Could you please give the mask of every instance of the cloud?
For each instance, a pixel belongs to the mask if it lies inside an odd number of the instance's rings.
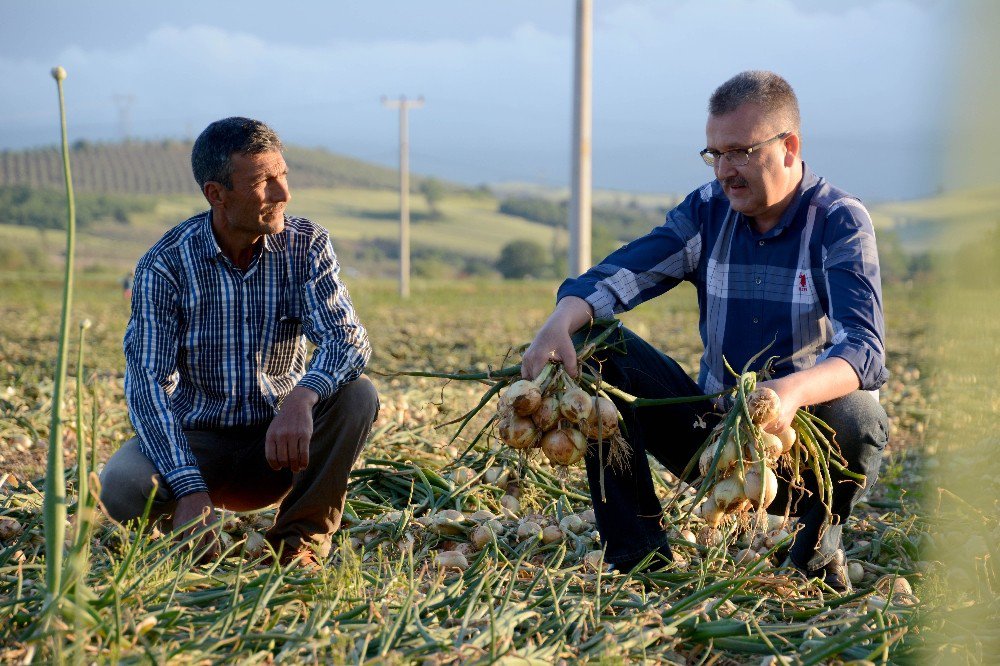
[[[413,165],[472,182],[513,178],[564,181],[568,172],[573,35],[539,28],[527,20],[502,35],[423,39],[297,43],[293,35],[239,32],[212,25],[163,25],[124,46],[109,43],[98,49],[68,48],[51,62],[0,57],[0,96],[21,101],[0,108],[0,147],[53,142],[56,110],[48,69],[57,62],[68,69],[67,94],[72,131],[81,137],[116,138],[119,118],[115,94],[135,95],[129,118],[136,136],[178,136],[195,133],[211,120],[231,114],[254,115],[271,122],[290,142],[317,145],[391,163],[395,148],[395,116],[379,104],[380,95],[425,95],[428,104],[411,116]],[[741,69],[771,68],[787,77],[799,93],[807,137],[892,135],[907,137],[929,133],[938,125],[947,52],[941,7],[891,0],[824,12],[785,0],[652,3],[636,1],[598,5],[594,38],[594,155],[627,162],[595,166],[596,173],[621,174],[614,186],[660,187],[670,167],[663,155],[701,147],[707,97],[718,84]],[[697,178],[694,164],[673,172],[678,180]]]

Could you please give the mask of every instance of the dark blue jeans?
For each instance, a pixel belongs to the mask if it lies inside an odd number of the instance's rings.
[[[609,561],[623,569],[631,568],[654,549],[668,555],[667,533],[646,454],[651,455],[679,478],[721,416],[708,400],[691,403],[633,408],[618,400],[631,450],[630,460],[622,471],[604,463],[604,499],[601,492],[599,455],[591,446],[585,459],[590,489],[601,537]],[[866,475],[867,481],[864,487],[830,469],[834,488],[832,512],[833,525],[819,538],[825,510],[816,491],[815,481],[810,473],[803,474],[808,492],[790,491],[786,482],[779,481],[779,493],[769,511],[780,514],[791,501],[791,515],[799,517],[800,529],[789,552],[793,562],[802,568],[817,569],[830,561],[841,544],[842,528],[854,507],[875,482],[888,435],[887,414],[870,393],[859,391],[810,409],[836,431],[838,444],[850,470]],[[593,358],[605,381],[639,398],[661,398],[703,395],[702,390],[678,364],[627,329],[621,329],[623,352],[607,350]],[[696,466],[685,480],[694,481],[699,473]]]

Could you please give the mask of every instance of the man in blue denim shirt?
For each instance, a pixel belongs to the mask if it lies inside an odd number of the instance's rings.
[[[595,317],[611,317],[687,281],[696,287],[700,310],[699,330],[705,347],[696,384],[673,360],[625,330],[626,354],[607,353],[599,358],[603,379],[634,395],[651,398],[713,394],[732,386],[736,379],[725,370],[725,361],[738,370],[769,344],[768,352],[750,369],[759,370],[766,357],[779,357],[768,385],[781,397],[781,415],[768,429],[776,433],[789,426],[797,408],[808,406],[836,430],[838,443],[850,469],[866,476],[864,487],[830,470],[834,487],[832,528],[821,530],[827,512],[816,493],[790,493],[783,483],[774,506],[790,504],[801,525],[788,554],[796,567],[842,591],[850,588],[843,562],[841,531],[854,506],[876,479],[888,430],[887,416],[877,401],[877,390],[886,380],[882,299],[878,261],[871,219],[860,201],[817,176],[802,162],[799,110],[794,92],[785,80],[770,72],[741,72],[718,88],[710,99],[703,160],[714,168],[716,179],[697,190],[667,215],[665,224],[615,252],[578,278],[565,281],[559,290],[557,306],[524,355],[523,375],[534,378],[549,359],[561,359],[574,374],[576,357],[571,336]],[[597,491],[601,471],[596,453],[589,451],[586,460],[593,501],[608,559],[621,569],[630,569],[654,550],[670,557],[660,504],[653,490],[647,452],[679,476],[706,435],[701,418],[713,411],[709,400],[700,403],[636,409],[620,404],[633,453],[626,470],[604,469],[605,502]]]

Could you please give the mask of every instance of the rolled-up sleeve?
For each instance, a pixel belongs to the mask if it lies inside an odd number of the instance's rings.
[[[342,385],[358,378],[366,367],[371,355],[371,348],[367,332],[358,318],[346,287],[339,278],[340,267],[328,235],[321,235],[314,240],[309,252],[309,277],[303,288],[303,301],[304,305],[303,332],[316,347],[307,371],[297,385],[312,389],[322,400],[332,396]]]
[[[820,358],[839,357],[848,362],[856,372],[862,390],[875,390],[882,386],[889,377],[885,362],[885,329],[879,264],[874,231],[870,217],[864,207],[855,200],[842,200],[833,205],[828,215],[824,243],[824,269],[829,297],[829,315],[833,329],[832,346],[825,350]]]
[[[178,311],[177,304],[178,286],[168,273],[153,264],[139,267],[136,272],[132,298],[132,314],[124,335],[125,373],[125,395],[131,419],[139,440],[140,448],[167,483],[176,499],[195,492],[207,492],[207,487],[182,429],[173,412],[169,396],[177,385],[176,364],[178,349]]]
[[[566,280],[559,288],[557,300],[567,296],[577,296],[587,301],[593,308],[595,317],[606,318],[629,310],[644,302],[664,293],[692,275],[696,270],[700,260],[702,236],[700,226],[696,221],[696,208],[699,195],[696,191],[669,213],[664,224],[617,250],[578,278]]]

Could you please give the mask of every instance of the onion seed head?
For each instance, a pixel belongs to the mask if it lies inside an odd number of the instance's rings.
[[[57,81],[62,81],[66,79],[67,75],[66,70],[60,66],[56,66],[51,69],[51,74],[53,78]]]

